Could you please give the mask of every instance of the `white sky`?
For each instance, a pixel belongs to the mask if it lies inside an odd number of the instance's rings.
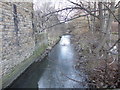
[[[55,7],[55,9],[61,9],[67,7],[73,6],[74,5],[69,2],[67,0],[33,0],[34,3],[34,9],[37,10],[37,8],[36,7],[40,7],[43,3],[45,3],[45,2],[52,2],[53,6]],[[67,11],[64,11],[64,12],[60,12],[60,15],[62,15],[63,16],[66,15],[66,13],[69,13]],[[81,1],[92,1],[93,2],[93,1],[98,1],[98,0],[81,0]],[[71,12],[68,17],[72,17],[74,12]],[[80,0],[70,0],[74,2],[80,1]],[[120,1],[120,0],[112,0],[117,2]],[[110,0],[101,0],[101,1],[110,1]],[[100,0],[99,0],[100,1]]]
[[[70,3],[66,0],[33,0],[34,4],[34,7],[39,6],[41,6],[43,3],[48,2],[52,2],[55,7],[55,9],[61,8],[59,9],[63,8],[67,6],[74,5]],[[82,1],[91,1],[89,2],[93,1],[91,2],[96,1],[110,1],[112,0],[81,0]],[[76,2],[80,0],[72,0],[70,0]],[[120,0],[113,0],[112,1],[116,1],[116,2],[120,1]]]
[[[43,3],[48,2],[52,2],[53,4],[54,7],[55,5],[55,9],[61,8],[59,9],[66,7],[66,4],[68,6],[73,4],[70,3],[66,0],[34,0],[34,4],[36,8],[36,6],[41,6]],[[77,0],[73,0],[71,1],[75,1]]]

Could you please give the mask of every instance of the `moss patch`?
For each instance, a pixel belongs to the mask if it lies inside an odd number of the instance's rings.
[[[112,34],[118,35],[118,32],[112,32]]]

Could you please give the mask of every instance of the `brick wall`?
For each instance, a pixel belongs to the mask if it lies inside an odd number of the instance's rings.
[[[0,58],[3,60],[0,60],[0,63],[2,63],[2,75],[3,87],[5,87],[11,83],[20,73],[17,72],[21,72],[30,64],[23,65],[26,66],[22,69],[19,69],[24,66],[17,67],[32,55],[35,47],[34,34],[33,36],[32,18],[33,4],[31,3],[26,2],[22,3],[14,3],[0,2],[0,56],[1,54]],[[20,68],[17,70],[15,69]],[[31,63],[30,61],[29,63]]]

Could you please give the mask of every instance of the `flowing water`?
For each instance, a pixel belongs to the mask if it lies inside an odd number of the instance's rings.
[[[36,62],[33,63],[20,77],[16,80],[15,80],[13,84],[11,84],[10,88],[83,88],[87,87],[82,83],[78,83],[81,82],[85,82],[85,78],[84,78],[79,75],[81,73],[75,70],[75,63],[77,59],[77,55],[75,50],[74,49],[74,45],[70,43],[72,42],[70,40],[71,36],[69,35],[63,35],[60,41],[52,50],[48,55],[48,56],[44,58],[44,60]],[[82,74],[83,76],[85,75],[83,74]]]

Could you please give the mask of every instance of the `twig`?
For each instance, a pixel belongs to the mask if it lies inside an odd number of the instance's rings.
[[[64,23],[78,18],[81,17],[88,16],[89,14],[90,13],[84,15],[80,15],[78,16],[67,20],[53,25],[42,29],[42,31],[46,29],[52,28],[53,27]],[[100,11],[98,10],[94,10],[92,11],[91,12],[91,13],[94,12]],[[50,13],[45,15],[46,16],[50,14],[54,13],[56,12],[54,12]],[[102,10],[106,10],[108,9],[104,9]]]
[[[58,12],[61,12],[65,10],[72,10],[72,9],[84,9],[80,7],[67,7],[68,8],[60,9],[61,10],[54,11],[47,14],[43,15],[42,18],[45,17],[51,14],[58,13]],[[98,12],[99,10],[88,11],[88,12],[91,12],[89,13],[91,16],[92,12]],[[102,9],[102,10],[108,10],[108,9]],[[95,15],[96,18],[98,18],[98,16]],[[85,10],[86,11],[87,9]],[[91,13],[91,14],[90,13]],[[94,14],[93,14],[94,15]]]
[[[69,77],[63,73],[61,71],[62,75],[63,75],[70,80],[72,80],[73,81],[81,84],[82,83],[88,84],[91,85],[89,84],[93,85],[97,85],[93,83],[84,82],[73,79]]]
[[[113,12],[108,6],[103,3],[102,3],[111,13],[120,25],[120,22],[118,18],[117,18]]]
[[[110,49],[107,50],[110,51],[120,40],[119,38]]]
[[[71,1],[69,0],[68,0],[69,2],[80,7],[80,8],[84,10],[91,15],[99,19],[99,17],[94,14],[92,14],[92,12],[83,7],[79,4]],[[82,2],[81,1],[81,3],[82,3]]]
[[[44,17],[45,17],[51,14],[52,14],[66,10],[76,9],[80,9],[80,7],[68,7],[63,9],[62,9],[48,13],[48,14],[41,16]]]
[[[118,7],[120,3],[120,1],[116,4],[115,8],[119,8]]]
[[[111,65],[115,62],[115,60],[117,59],[115,59],[110,63],[108,64]]]
[[[60,22],[51,26],[47,27],[42,29],[42,31],[46,29],[52,28],[53,27],[64,23],[78,18],[81,17],[89,15],[90,14],[86,14],[84,15],[80,15],[76,17],[72,18],[62,22]]]

